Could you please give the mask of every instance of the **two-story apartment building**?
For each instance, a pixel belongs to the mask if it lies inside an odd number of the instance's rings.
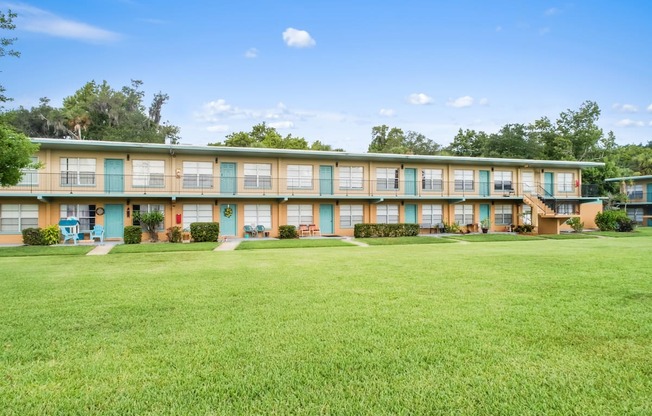
[[[628,217],[640,225],[648,226],[652,226],[652,175],[647,175],[643,176],[639,176],[612,178],[606,179],[606,182],[614,182],[619,183],[621,193],[627,196],[627,200],[618,203],[617,205],[626,210]]]
[[[430,224],[453,223],[475,230],[482,219],[489,218],[494,231],[508,230],[512,224],[531,223],[541,233],[558,233],[561,224],[571,216],[582,214],[582,205],[597,199],[582,194],[582,168],[602,165],[601,163],[487,158],[356,153],[152,144],[50,139],[32,139],[41,146],[34,159],[44,165],[40,170],[26,171],[20,185],[0,189],[0,243],[18,243],[22,241],[21,230],[30,227],[46,227],[72,215],[80,220],[82,232],[87,232],[96,224],[105,225],[105,238],[122,238],[125,225],[133,225],[135,212],[160,211],[166,216],[160,232],[175,224],[186,229],[193,222],[219,221],[222,235],[243,236],[243,225],[262,225],[275,237],[279,225],[317,224],[323,235],[352,236],[355,223],[409,223]]]

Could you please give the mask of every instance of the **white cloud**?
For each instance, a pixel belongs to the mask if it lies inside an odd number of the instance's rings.
[[[496,27],[495,31],[497,32],[501,32],[503,30],[502,25],[501,27],[500,25]]]
[[[545,17],[546,16],[552,16],[556,15],[560,13],[560,9],[553,7],[548,9],[544,12]]]
[[[66,19],[44,10],[23,4],[6,4],[6,6],[19,15],[16,19],[18,29],[36,33],[40,33],[51,36],[78,40],[95,43],[112,42],[119,40],[123,37],[119,34],[84,23]]]
[[[624,104],[616,103],[611,107],[617,111],[625,113],[634,113],[638,112],[638,108],[634,105],[630,104]]]
[[[417,105],[424,105],[431,104],[433,101],[432,97],[429,96],[423,93],[413,93],[408,97],[408,101],[410,104]]]
[[[307,31],[294,29],[295,28],[287,28],[282,34],[284,42],[288,45],[287,46],[299,48],[305,48],[314,46],[316,43],[315,41]]]
[[[291,121],[281,121],[279,122],[275,122],[269,123],[269,126],[276,129],[290,129],[294,128],[294,123]]]
[[[257,58],[258,54],[258,50],[255,48],[251,48],[247,50],[244,55],[247,58],[251,58],[249,59]]]
[[[206,127],[206,130],[210,132],[225,132],[229,130],[229,126],[227,125],[214,125]]]
[[[388,109],[382,108],[381,110],[380,108],[379,114],[384,117],[392,117],[396,115],[396,111],[392,109]]]
[[[649,112],[652,112],[652,104],[650,104],[647,108],[648,113]]]
[[[446,105],[451,107],[458,108],[471,107],[474,103],[474,98],[470,96],[463,96],[456,99],[452,99],[447,102]]]
[[[486,98],[481,98],[478,102],[478,104],[482,106],[486,106],[489,105],[489,100]]]
[[[626,118],[618,121],[614,124],[619,127],[643,127],[644,123],[642,121],[638,121]]]

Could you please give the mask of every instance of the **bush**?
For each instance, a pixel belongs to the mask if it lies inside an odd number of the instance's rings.
[[[625,211],[621,210],[606,210],[602,212],[597,214],[596,213],[595,222],[596,224],[601,231],[618,231],[619,223],[619,219],[629,219]]]
[[[283,225],[279,226],[279,238],[282,239],[290,239],[299,238],[296,226],[292,225]]]
[[[53,245],[59,243],[60,239],[60,229],[57,223],[52,225],[42,230],[42,237],[44,245]]]
[[[619,218],[616,220],[617,224],[616,227],[616,231],[621,232],[632,232],[634,229],[636,225],[634,221],[627,217],[623,217],[625,218]]]
[[[392,237],[415,236],[419,236],[419,224],[356,224],[354,227],[354,236],[358,238],[385,237]]]
[[[45,245],[43,238],[43,232],[41,228],[27,228],[22,230],[23,240],[24,245]]]
[[[579,217],[572,217],[566,221],[566,225],[567,223],[575,232],[579,233],[583,231],[584,225],[584,224]]]
[[[444,224],[444,231],[447,233],[458,233],[460,230],[461,229],[458,223],[452,223],[448,224]]]
[[[161,224],[164,220],[164,215],[159,211],[153,211],[144,213],[138,212],[134,212],[134,221],[139,221],[140,223],[150,235],[150,241],[154,242],[158,241],[158,234],[157,230]]]
[[[191,223],[190,228],[191,237],[194,242],[213,242],[218,241],[219,237],[219,223],[215,222],[194,222],[196,223]]]
[[[142,228],[139,226],[125,226],[124,229],[124,244],[140,244],[142,240]]]
[[[182,241],[182,232],[181,227],[177,226],[173,226],[168,228],[166,234],[169,242],[172,243],[181,243]]]
[[[513,231],[517,233],[529,233],[533,232],[534,228],[534,226],[530,224],[521,224],[523,225],[518,225],[514,227],[513,226]]]

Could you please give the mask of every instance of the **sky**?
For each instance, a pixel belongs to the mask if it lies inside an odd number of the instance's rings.
[[[591,0],[564,1],[522,0],[283,1],[55,0],[8,2],[0,0],[0,9],[17,12],[16,30],[0,34],[5,37],[17,37],[14,47],[21,52],[21,58],[0,58],[0,82],[14,100],[4,108],[31,107],[47,96],[55,107],[90,80],[106,81],[116,90],[131,84],[131,79],[142,80],[146,106],[159,90],[171,97],[162,110],[162,119],[181,128],[181,144],[203,145],[224,140],[229,133],[249,130],[263,121],[283,134],[321,142],[353,152],[365,152],[371,140],[372,127],[384,124],[421,133],[443,146],[450,143],[460,128],[495,132],[508,123],[530,123],[545,116],[555,120],[563,111],[576,110],[587,100],[598,102],[601,112],[599,127],[615,133],[618,145],[652,141],[652,1],[615,1]]]

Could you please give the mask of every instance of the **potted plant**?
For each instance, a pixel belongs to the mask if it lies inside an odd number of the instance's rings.
[[[481,228],[483,233],[487,233],[489,229],[491,226],[491,222],[489,218],[488,217],[481,220]]]
[[[189,229],[188,228],[184,228],[182,231],[182,240],[183,242],[187,242],[189,243],[191,239],[191,234]]]

